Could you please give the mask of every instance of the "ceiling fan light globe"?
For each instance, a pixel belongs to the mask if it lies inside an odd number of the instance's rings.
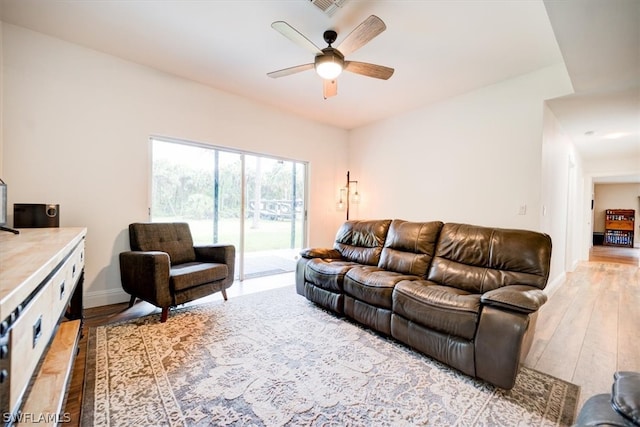
[[[325,80],[332,80],[338,77],[341,73],[344,67],[344,60],[341,54],[332,48],[326,48],[323,54],[315,57],[315,68],[318,75]]]
[[[324,62],[316,65],[316,71],[319,76],[324,79],[331,80],[337,78],[341,74],[342,70],[342,66],[335,62]]]

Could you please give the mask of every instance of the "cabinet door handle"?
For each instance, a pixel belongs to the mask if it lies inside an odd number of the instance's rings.
[[[60,300],[62,300],[65,294],[65,281],[62,281],[60,285]]]

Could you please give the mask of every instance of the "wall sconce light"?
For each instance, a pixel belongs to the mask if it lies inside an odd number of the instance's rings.
[[[349,220],[350,204],[358,204],[360,201],[360,195],[358,191],[358,181],[352,180],[350,178],[350,173],[351,172],[347,171],[347,177],[346,186],[340,189],[340,198],[336,205],[338,211],[343,211],[346,207],[346,219]],[[354,190],[352,194],[352,192],[352,185]]]
[[[350,184],[353,183],[355,188],[355,190],[352,196],[351,197],[351,203],[356,204],[358,204],[360,201],[360,195],[357,187],[358,181],[349,181]],[[348,189],[349,191],[349,186]]]
[[[340,188],[340,196],[339,200],[336,205],[336,209],[340,211],[344,210],[345,208],[345,201],[344,203],[345,198],[344,196],[346,192],[347,189],[345,188]]]

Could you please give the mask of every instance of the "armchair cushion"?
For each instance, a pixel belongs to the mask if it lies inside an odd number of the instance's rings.
[[[228,277],[228,270],[227,265],[221,264],[192,262],[194,263],[184,263],[176,266],[172,266],[170,272],[170,285],[174,291],[180,291],[204,284],[222,280]]]
[[[139,223],[134,223],[129,226],[130,244],[132,251],[159,251],[166,252],[169,256],[172,265],[196,261],[196,256],[188,223],[155,223],[151,224]]]

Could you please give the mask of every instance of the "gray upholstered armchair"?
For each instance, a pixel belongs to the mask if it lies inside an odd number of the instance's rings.
[[[231,245],[216,245],[194,246],[188,223],[134,223],[129,225],[130,250],[119,255],[122,287],[131,297],[129,307],[133,306],[137,297],[162,309],[161,322],[167,321],[169,308],[221,291],[224,299],[227,300],[226,289],[232,285],[234,279],[235,247]]]

